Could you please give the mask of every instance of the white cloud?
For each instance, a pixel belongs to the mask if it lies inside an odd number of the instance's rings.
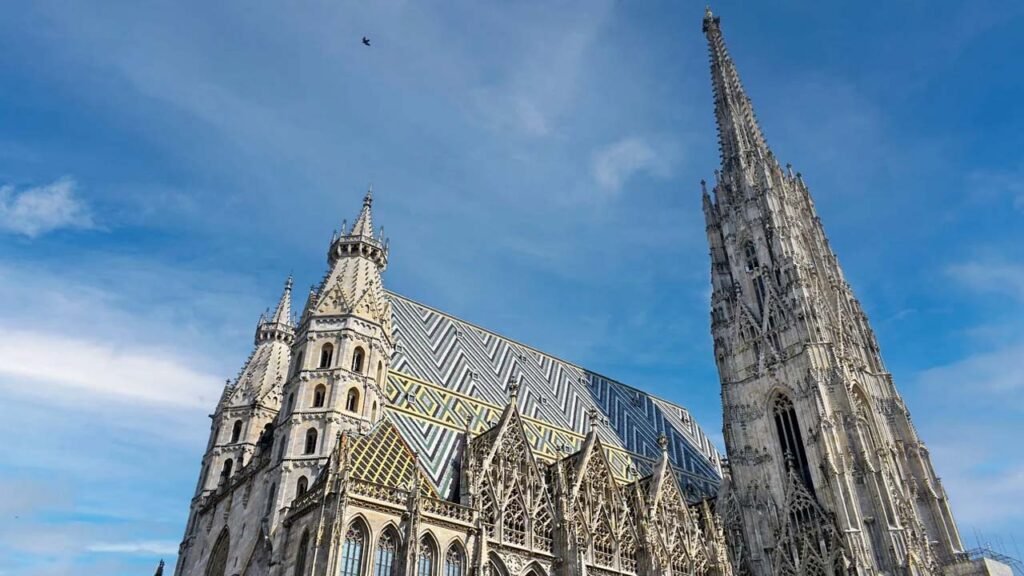
[[[664,178],[670,175],[671,162],[662,152],[658,151],[644,139],[637,137],[628,137],[600,149],[593,155],[592,168],[592,175],[597,184],[603,189],[610,192],[618,192],[629,178],[638,173],[644,172],[657,177]]]
[[[1018,343],[995,350],[974,354],[950,364],[925,370],[920,375],[922,384],[936,390],[956,390],[962,387],[966,387],[976,392],[1001,393],[1024,389],[1024,367],[1018,360],[1024,356],[1024,343]]]
[[[173,555],[177,553],[178,549],[178,542],[159,540],[144,540],[140,541],[111,543],[98,543],[90,545],[86,549],[92,552],[149,555],[156,554]]]
[[[95,226],[87,205],[75,195],[76,182],[69,178],[61,178],[47,185],[29,188],[19,191],[9,185],[0,187],[0,230],[33,238],[58,229],[67,228],[87,229]]]
[[[0,373],[11,378],[31,381],[33,392],[40,394],[54,394],[62,390],[74,392],[90,397],[100,395],[148,404],[159,404],[179,408],[207,409],[216,401],[219,384],[217,378],[190,368],[186,363],[167,352],[128,345],[99,342],[76,338],[57,333],[47,333],[5,328],[6,338],[0,340]]]
[[[947,268],[947,273],[956,280],[967,287],[980,293],[996,293],[1010,296],[1024,304],[1024,265],[1002,261],[976,261],[952,265]]]

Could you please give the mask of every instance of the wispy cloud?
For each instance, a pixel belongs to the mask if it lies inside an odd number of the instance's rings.
[[[601,148],[594,153],[592,163],[592,176],[600,188],[612,193],[618,193],[626,181],[638,173],[645,173],[660,178],[668,177],[671,173],[672,159],[662,150],[657,150],[646,139],[634,136],[625,138]]]
[[[98,543],[87,546],[87,550],[93,552],[108,553],[131,554],[138,554],[151,555],[155,554],[172,555],[177,553],[178,547],[178,543],[173,541],[155,540],[143,540],[139,541],[135,541],[108,543]]]
[[[972,261],[952,265],[947,268],[947,273],[953,278],[968,288],[981,293],[996,293],[1009,296],[1019,303],[1024,303],[1024,265],[1002,260]]]
[[[70,178],[61,178],[49,184],[20,190],[10,185],[0,186],[0,230],[33,238],[62,228],[83,229],[93,228],[94,224],[93,218],[87,206],[76,194],[76,182]]]

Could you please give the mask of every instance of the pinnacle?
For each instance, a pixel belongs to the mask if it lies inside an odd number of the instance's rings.
[[[280,298],[274,313],[270,320],[271,323],[276,323],[284,325],[290,325],[291,321],[291,295],[293,284],[293,279],[290,274],[286,280],[283,292]]]

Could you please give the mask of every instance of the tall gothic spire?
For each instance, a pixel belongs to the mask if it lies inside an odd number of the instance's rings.
[[[736,161],[747,166],[751,159],[771,157],[771,153],[758,124],[750,101],[741,83],[735,66],[726,48],[720,25],[720,18],[714,15],[708,7],[703,20],[703,29],[708,41],[716,120],[723,168],[731,168]]]

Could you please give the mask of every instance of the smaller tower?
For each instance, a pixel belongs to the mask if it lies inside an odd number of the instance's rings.
[[[212,416],[211,433],[196,494],[200,496],[215,490],[249,461],[263,435],[271,433],[272,424],[280,408],[282,387],[287,375],[290,358],[290,347],[294,338],[294,328],[291,317],[291,301],[292,279],[288,277],[283,292],[273,313],[266,312],[260,316],[254,336],[254,349],[237,378],[227,383],[216,411]]]
[[[381,234],[374,235],[372,219],[372,190],[364,198],[362,208],[352,227],[333,235],[328,252],[329,270],[320,284],[310,294],[300,320],[292,350],[293,361],[284,391],[284,402],[277,431],[275,460],[279,462],[276,511],[286,507],[316,479],[334,447],[335,439],[343,432],[366,432],[380,419],[386,399],[383,388],[393,348],[391,307],[380,277],[387,265],[388,245]]]

